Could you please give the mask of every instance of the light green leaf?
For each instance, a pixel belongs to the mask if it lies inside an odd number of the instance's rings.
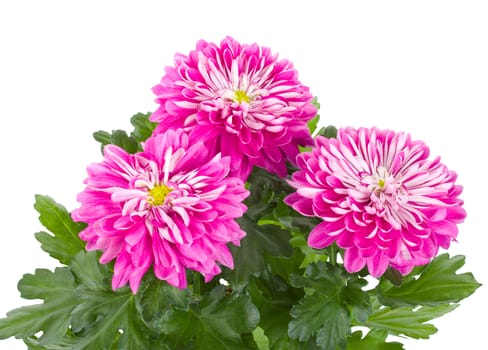
[[[361,331],[354,332],[348,340],[347,350],[404,350],[403,344],[396,342],[386,342],[388,332],[384,330],[371,330],[363,339]]]
[[[384,307],[374,312],[368,319],[368,320],[360,325],[368,327],[372,329],[381,329],[386,330],[389,334],[398,335],[403,335],[417,339],[422,338],[427,339],[431,335],[438,331],[432,324],[424,323],[443,315],[457,308],[458,304],[445,304],[433,307],[425,306],[415,309],[408,307],[402,307],[396,308]]]
[[[308,121],[307,125],[311,134],[313,134],[316,129],[318,124],[320,120],[320,116],[318,113],[315,117]],[[318,102],[318,98],[315,96],[312,101],[312,103],[317,109],[318,112],[320,109],[320,103]]]
[[[456,272],[464,265],[465,257],[460,255],[450,258],[447,253],[437,257],[430,263],[426,265],[419,271],[418,269],[413,273],[405,278],[402,284],[398,287],[390,285],[384,280],[380,285],[380,293],[380,299],[383,304],[392,306],[425,305],[434,306],[447,303],[456,303],[472,294],[480,285],[476,280],[471,273],[467,273],[457,274]]]
[[[21,296],[26,299],[41,299],[45,301],[41,304],[22,307],[8,312],[6,318],[0,320],[0,339],[3,339],[14,336],[18,338],[27,338],[33,336],[42,330],[43,334],[38,341],[40,345],[55,342],[66,334],[70,321],[70,315],[72,311],[76,306],[78,302],[77,296],[75,290],[76,287],[74,278],[70,271],[66,268],[56,268],[54,272],[44,269],[37,269],[34,275],[30,274],[26,274],[20,281],[18,287],[21,292]]]
[[[36,195],[35,197],[36,201],[33,207],[40,213],[39,220],[43,226],[51,232],[39,232],[35,234],[36,238],[41,244],[41,248],[54,258],[67,265],[77,253],[84,250],[85,244],[78,236],[79,232],[83,230],[87,225],[83,223],[75,223],[66,209],[48,196]]]

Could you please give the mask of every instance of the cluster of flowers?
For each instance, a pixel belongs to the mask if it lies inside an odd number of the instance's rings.
[[[335,243],[344,250],[344,266],[351,273],[366,267],[372,276],[381,276],[390,265],[405,275],[415,266],[428,263],[438,252],[439,247],[447,248],[457,235],[457,225],[466,215],[459,198],[462,188],[455,184],[456,174],[445,167],[438,158],[429,161],[429,150],[423,142],[412,140],[408,134],[373,128],[345,128],[338,131],[337,138],[311,137],[307,124],[317,113],[309,89],[298,80],[298,73],[289,61],[280,59],[267,48],[256,45],[243,45],[228,36],[218,45],[201,40],[188,55],[176,54],[174,67],[168,67],[160,83],[153,88],[159,108],[149,118],[158,124],[152,136],[144,143],[142,152],[130,154],[114,145],[105,146],[103,162],[89,165],[85,190],[77,196],[81,206],[72,213],[74,220],[89,224],[80,234],[90,250],[102,250],[101,264],[115,259],[112,287],[116,289],[129,283],[133,293],[137,292],[142,277],[152,267],[156,277],[180,288],[187,287],[186,269],[198,270],[207,282],[221,272],[220,265],[233,269],[233,259],[227,244],[238,245],[245,234],[236,221],[247,209],[243,202],[249,194],[245,187],[246,180],[255,165],[284,178],[288,176],[287,161],[297,169],[288,180],[295,192],[286,197],[284,202],[303,215],[320,217],[322,221],[308,236],[308,245],[320,249]],[[299,153],[299,146],[312,147],[310,152]]]

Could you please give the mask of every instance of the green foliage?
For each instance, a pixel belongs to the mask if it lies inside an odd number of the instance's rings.
[[[49,232],[39,232],[35,234],[36,239],[41,243],[41,248],[54,258],[58,260],[63,264],[69,264],[71,260],[76,254],[84,249],[85,244],[78,236],[79,232],[86,227],[86,224],[73,222],[70,215],[64,207],[56,202],[51,198],[47,196],[36,195],[34,208],[40,213],[39,220],[42,224]]]
[[[351,331],[351,315],[360,319],[366,319],[370,312],[369,296],[361,288],[367,283],[356,276],[349,278],[343,269],[327,263],[320,262],[308,266],[303,276],[292,276],[292,285],[305,288],[308,292],[291,311],[292,320],[289,324],[289,334],[291,338],[307,341],[312,338],[316,338],[316,344],[322,349],[330,350],[345,349],[347,345],[347,339]]]
[[[30,350],[106,349],[221,350],[404,350],[402,343],[386,341],[388,334],[426,339],[437,331],[431,320],[457,308],[460,301],[469,296],[480,286],[471,273],[456,273],[464,264],[464,257],[444,254],[406,276],[390,268],[374,288],[365,280],[366,272],[348,273],[340,262],[343,252],[335,245],[319,251],[307,246],[307,236],[320,221],[316,218],[302,216],[284,203],[283,199],[293,191],[287,181],[256,167],[246,183],[251,195],[245,201],[249,211],[237,221],[246,234],[239,247],[231,246],[235,269],[224,269],[221,275],[206,284],[199,273],[188,272],[189,287],[181,290],[159,280],[149,270],[135,295],[126,287],[114,291],[111,287],[113,264],[99,264],[100,252],[85,252],[85,245],[78,235],[87,225],[74,222],[66,209],[48,196],[36,196],[35,208],[38,212],[40,221],[47,230],[34,234],[44,251],[64,265],[52,271],[41,269],[23,276],[18,285],[22,297],[29,300],[38,299],[40,303],[11,310],[0,322],[0,339],[11,337],[21,338]],[[122,130],[96,132],[93,137],[103,145],[114,144],[132,153],[142,150],[141,144],[152,134],[156,124],[149,121],[149,114],[138,113],[130,119],[134,129],[130,134]],[[318,114],[309,124],[310,131],[326,137],[336,137],[337,129],[332,126],[316,130],[320,118]],[[370,329],[365,336],[361,331],[352,332],[354,326]]]
[[[133,116],[132,116],[130,121],[134,128],[134,129],[131,133],[131,137],[140,143],[144,141],[150,137],[157,124],[153,122],[149,121],[150,113],[145,114],[139,113]]]
[[[77,301],[75,278],[68,268],[56,268],[54,272],[44,269],[37,269],[34,274],[26,274],[20,281],[18,285],[22,297],[29,300],[36,299],[40,299],[45,301],[41,304],[26,306],[15,309],[7,313],[7,318],[0,319],[0,339],[4,339],[12,336],[19,338],[27,338],[32,337],[41,330],[43,334],[39,339],[39,344],[48,344],[62,337],[66,332],[70,323],[70,314],[77,305]]]
[[[355,331],[352,335],[348,340],[347,350],[404,350],[403,344],[396,342],[386,342],[387,332],[383,330],[371,330],[363,339],[361,331]]]
[[[318,113],[314,118],[309,121],[308,122],[308,127],[311,135],[312,134],[315,132],[315,131],[320,120],[320,116]],[[320,110],[320,104],[317,97],[314,97],[312,101],[312,104],[318,109],[316,110]]]
[[[255,344],[244,344],[242,334],[250,334],[257,326],[259,319],[259,312],[248,296],[241,294],[227,294],[224,286],[217,286],[195,303],[191,303],[189,311],[175,310],[162,318],[158,328],[165,334],[173,345],[179,347],[183,345],[193,349],[256,349]]]
[[[103,151],[104,145],[111,144],[118,146],[132,154],[142,150],[141,143],[151,136],[152,132],[157,124],[149,121],[150,113],[145,114],[139,113],[131,117],[131,123],[134,127],[134,129],[129,136],[125,130],[114,130],[110,133],[106,131],[99,130],[93,134],[94,139],[100,143]]]
[[[437,257],[429,264],[418,268],[404,280],[402,284],[398,286],[391,285],[388,281],[384,280],[381,282],[379,291],[381,300],[384,305],[395,306],[408,306],[425,305],[434,306],[449,303],[456,303],[472,294],[480,285],[471,273],[455,274],[464,264],[465,256],[455,256],[451,258],[445,253]]]
[[[443,304],[435,307],[424,306],[417,309],[409,307],[389,308],[391,307],[381,307],[373,313],[363,325],[372,329],[377,329],[386,330],[389,334],[398,335],[404,335],[416,339],[423,338],[427,339],[431,335],[438,331],[432,324],[424,323],[443,315],[455,309],[459,305],[453,304]]]
[[[330,125],[326,127],[322,127],[318,132],[318,135],[323,136],[327,138],[336,138],[337,132],[337,128],[334,126]]]
[[[244,216],[237,220],[241,227],[246,233],[246,237],[241,241],[239,247],[231,246],[234,259],[234,270],[227,272],[225,276],[234,288],[241,290],[246,286],[251,276],[258,276],[265,269],[268,257],[289,256],[293,255],[293,249],[290,245],[291,232],[276,219],[273,214],[284,196],[288,193],[289,187],[283,180],[259,168],[255,168],[248,181],[251,194],[245,202],[249,209]]]

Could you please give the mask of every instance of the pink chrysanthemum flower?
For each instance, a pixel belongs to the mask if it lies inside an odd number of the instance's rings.
[[[237,246],[245,234],[234,219],[243,215],[247,207],[242,202],[249,194],[240,178],[228,177],[230,159],[219,154],[210,156],[202,141],[192,142],[184,131],[169,131],[150,138],[144,145],[144,153],[130,154],[117,146],[107,145],[104,149],[104,161],[88,166],[88,177],[85,181],[87,188],[77,197],[82,206],[72,212],[74,220],[88,223],[87,228],[81,232],[80,237],[87,242],[87,250],[102,250],[101,264],[115,259],[112,287],[116,289],[129,283],[133,293],[137,291],[142,277],[152,265],[156,277],[180,288],[187,286],[185,267],[200,272],[207,282],[221,271],[218,263],[233,269],[233,258],[226,244],[231,242]]]
[[[309,145],[313,144],[306,122],[316,115],[316,108],[311,104],[312,98],[309,89],[300,83],[297,72],[288,60],[279,60],[269,49],[256,44],[242,45],[230,37],[226,37],[219,46],[202,40],[197,43],[196,49],[187,56],[180,54],[175,55],[175,67],[166,67],[166,74],[153,90],[157,96],[156,101],[160,106],[151,116],[152,121],[160,123],[156,132],[172,129],[183,128],[203,140],[213,153],[221,152],[223,156],[231,156],[231,174],[245,180],[255,164],[281,176],[287,176],[286,160],[294,161],[298,152],[298,145]]]
[[[323,221],[313,229],[308,238],[308,245],[320,249],[335,243],[345,250],[344,265],[349,272],[357,272],[367,265],[370,274],[375,277],[381,276],[390,265],[405,275],[416,266],[426,264],[437,254],[439,247],[447,249],[458,233],[457,224],[462,222],[466,215],[459,197],[463,187],[455,184],[456,174],[445,167],[438,158],[429,161],[429,150],[423,142],[411,140],[410,135],[387,130],[346,128],[338,131],[337,139],[317,137],[315,146],[311,152],[300,154],[297,160],[300,170],[293,174],[293,180],[289,183],[298,190],[286,197],[285,202],[303,215],[320,217]]]

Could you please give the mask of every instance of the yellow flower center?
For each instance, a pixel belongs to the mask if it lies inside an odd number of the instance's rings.
[[[385,184],[385,180],[383,179],[379,179],[378,184],[378,186],[381,188],[379,189],[383,189]]]
[[[235,98],[234,100],[240,104],[244,102],[249,103],[250,103],[251,99],[250,98],[246,93],[246,92],[241,90],[237,90],[236,92],[235,90]]]
[[[172,188],[168,187],[164,185],[157,185],[150,189],[148,194],[149,194],[148,202],[152,205],[154,206],[158,206],[164,204],[166,196],[172,191]]]

